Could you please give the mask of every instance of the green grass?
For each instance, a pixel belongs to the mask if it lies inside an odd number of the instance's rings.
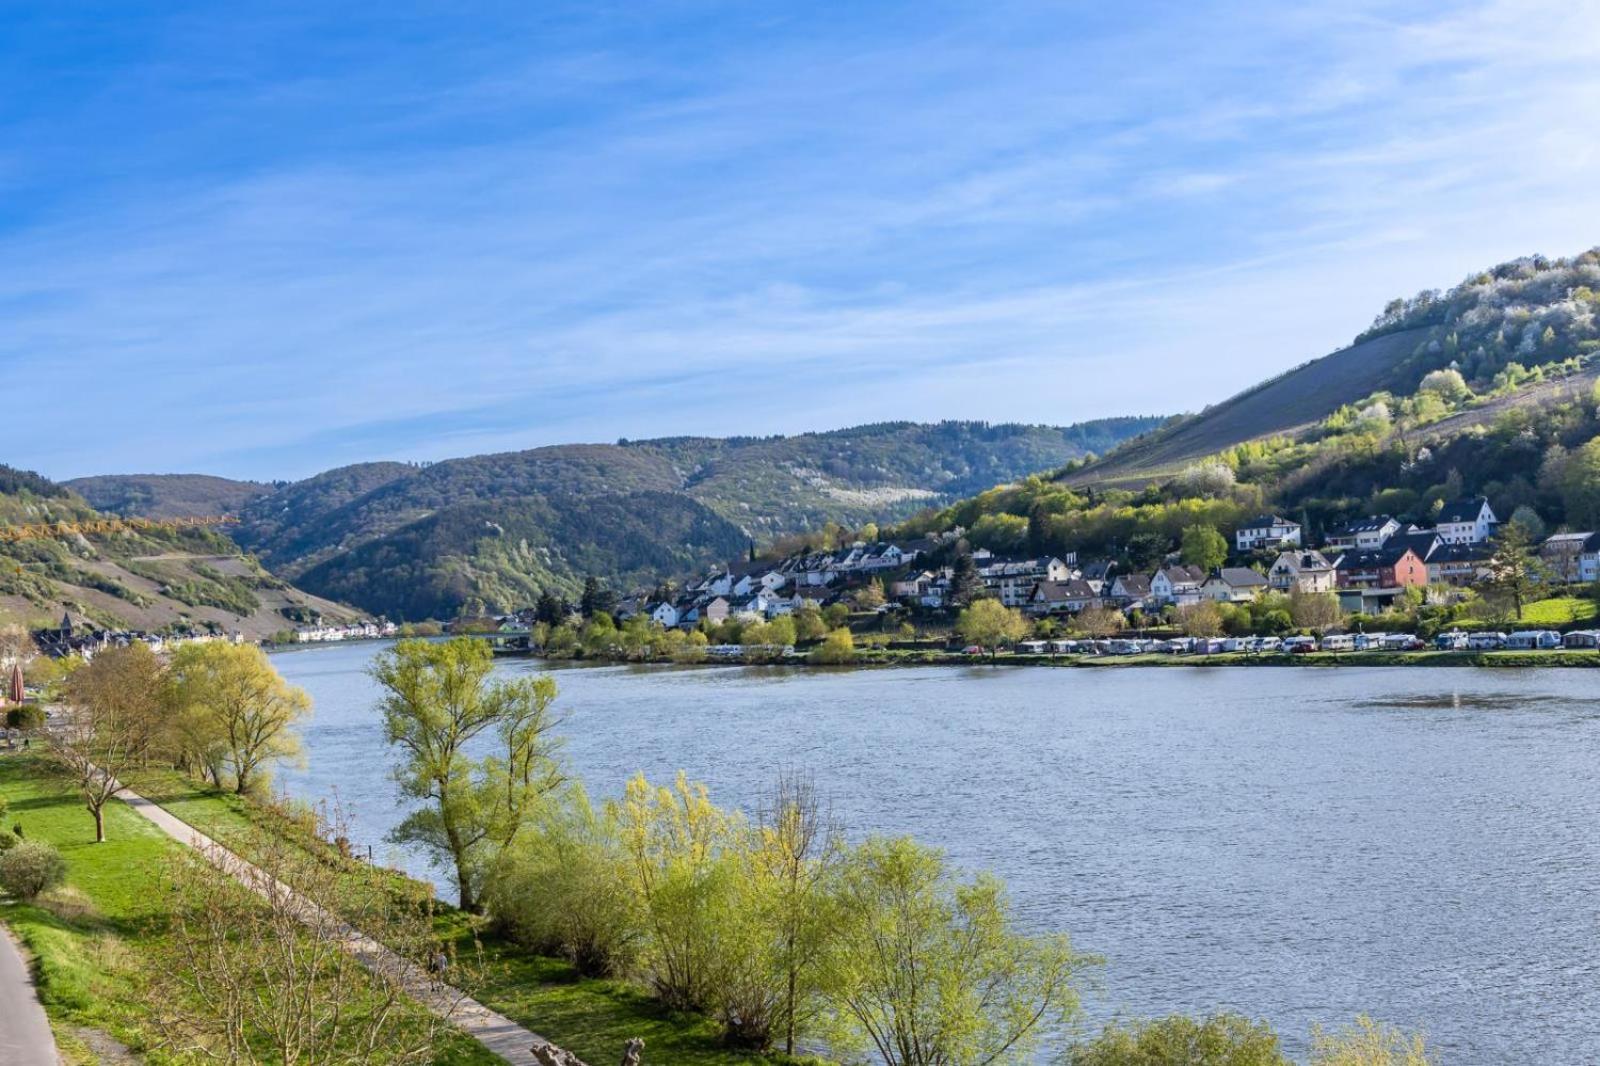
[[[20,821],[28,838],[52,842],[62,853],[68,868],[67,884],[36,904],[0,903],[0,920],[12,929],[33,956],[41,999],[70,1062],[94,1061],[74,1032],[79,1026],[99,1030],[158,1063],[172,1060],[153,1049],[159,1035],[153,1028],[148,977],[155,965],[166,909],[160,869],[178,857],[181,847],[128,807],[118,802],[106,807],[107,842],[95,845],[92,820],[77,796],[66,788],[37,755],[0,755],[0,792],[11,802],[5,825]],[[208,813],[217,823],[229,821],[237,828],[250,824],[237,798],[169,785],[165,792],[179,815]],[[437,1060],[443,1066],[490,1066],[501,1061],[464,1036],[452,1035]]]
[[[646,1039],[646,1060],[685,1066],[754,1066],[787,1061],[781,1056],[761,1056],[726,1048],[719,1043],[716,1026],[706,1018],[667,1012],[641,991],[623,982],[583,979],[565,962],[534,956],[490,934],[473,935],[478,922],[454,908],[443,907],[438,922],[441,934],[454,942],[458,958],[481,952],[484,973],[466,990],[488,1006],[593,1064],[619,1059],[625,1040],[636,1036]],[[248,854],[251,828],[297,832],[257,802],[196,785],[191,779],[169,770],[153,769],[129,775],[130,787],[221,842]],[[383,878],[399,876],[377,868],[362,867]],[[308,847],[325,846],[307,839]]]
[[[706,1018],[669,1012],[643,992],[621,982],[582,978],[564,962],[533,956],[493,939],[484,940],[485,973],[471,991],[483,1002],[591,1063],[606,1063],[619,1058],[626,1039],[642,1036],[646,1043],[645,1061],[685,1066],[750,1066],[791,1061],[780,1055],[753,1055],[721,1046],[716,1026]],[[459,952],[470,948],[470,934],[463,932]]]
[[[1596,618],[1598,604],[1592,599],[1585,597],[1554,597],[1538,601],[1526,605],[1521,619],[1514,623],[1515,628],[1555,628],[1591,622]]]

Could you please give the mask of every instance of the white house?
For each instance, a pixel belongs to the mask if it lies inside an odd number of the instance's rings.
[[[665,628],[672,628],[678,625],[680,618],[679,610],[674,604],[666,602],[654,604],[648,611],[649,616],[653,622]]]
[[[1443,507],[1436,522],[1436,532],[1440,539],[1451,544],[1482,544],[1490,538],[1498,521],[1486,498],[1480,497],[1447,502]]]
[[[1540,552],[1543,561],[1555,580],[1570,584],[1581,583],[1588,584],[1600,579],[1600,536],[1592,532],[1570,532],[1551,535],[1541,547]]]
[[[1250,602],[1268,587],[1267,579],[1253,569],[1239,567],[1225,567],[1205,582],[1201,589],[1201,596],[1218,602],[1237,603]]]
[[[1277,515],[1261,514],[1242,524],[1236,531],[1236,547],[1241,552],[1284,546],[1300,546],[1302,539],[1302,528],[1300,524]]]
[[[1376,551],[1403,528],[1398,521],[1386,514],[1353,520],[1329,532],[1325,539],[1325,546],[1330,552],[1347,551]]]
[[[1199,602],[1201,589],[1207,577],[1199,567],[1178,565],[1164,568],[1152,576],[1150,586],[1152,601],[1163,604],[1181,604]]]
[[[776,570],[769,570],[761,575],[759,579],[760,586],[767,591],[776,591],[784,587],[788,580],[788,576]]]
[[[1333,565],[1321,552],[1314,550],[1297,550],[1282,552],[1269,570],[1268,581],[1273,589],[1283,592],[1289,592],[1296,589],[1306,593],[1318,593],[1334,591],[1335,585],[1335,573]]]
[[[1072,569],[1057,557],[1022,560],[995,560],[978,568],[979,576],[986,587],[995,592],[1006,607],[1019,607],[1029,603],[1036,585],[1045,581],[1058,582],[1067,580],[1074,576]]]

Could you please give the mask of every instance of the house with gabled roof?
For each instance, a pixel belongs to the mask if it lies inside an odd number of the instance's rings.
[[[1430,583],[1462,587],[1474,586],[1489,576],[1493,550],[1488,542],[1471,542],[1449,543],[1441,541],[1428,554],[1425,563]]]
[[[1441,540],[1451,544],[1480,544],[1489,540],[1499,522],[1485,496],[1445,502],[1436,520],[1436,530]]]
[[[1547,538],[1540,548],[1540,556],[1552,580],[1566,584],[1591,583],[1600,580],[1600,534],[1586,531],[1557,533]]]
[[[1157,604],[1184,604],[1198,602],[1207,576],[1199,567],[1183,565],[1171,565],[1158,570],[1151,578],[1151,597]]]
[[[1402,524],[1388,514],[1353,519],[1328,531],[1324,546],[1331,553],[1349,551],[1373,551],[1383,547],[1387,540],[1402,530]]]
[[[1268,584],[1276,591],[1287,593],[1297,590],[1304,593],[1320,593],[1332,591],[1335,587],[1335,576],[1333,564],[1321,552],[1314,549],[1298,549],[1282,552],[1274,562],[1268,573]]]
[[[1207,579],[1200,589],[1202,597],[1218,602],[1237,603],[1246,603],[1253,600],[1268,588],[1268,580],[1254,569],[1239,567],[1224,567]]]
[[[1299,523],[1275,514],[1263,514],[1254,517],[1243,523],[1236,529],[1235,535],[1237,551],[1250,552],[1255,550],[1300,545],[1302,538],[1302,527]]]
[[[1102,597],[1081,577],[1062,581],[1040,581],[1035,588],[1027,608],[1030,613],[1041,615],[1070,613],[1075,614],[1090,606],[1099,604]]]
[[[1112,581],[1106,597],[1116,602],[1125,609],[1140,608],[1148,606],[1152,602],[1151,582],[1148,576],[1140,574],[1125,574],[1116,576]]]

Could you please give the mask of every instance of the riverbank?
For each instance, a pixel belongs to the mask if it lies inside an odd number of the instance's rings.
[[[1225,667],[1428,667],[1513,668],[1554,667],[1588,669],[1600,667],[1600,652],[1593,650],[1556,649],[1545,651],[1412,651],[1314,652],[1297,654],[1229,652],[1210,654],[1180,654],[1150,653],[1097,655],[1001,653],[994,655],[919,650],[867,649],[858,651],[848,663],[816,663],[803,653],[785,656],[722,657],[691,661],[676,659],[630,659],[587,656],[548,656],[535,652],[503,653],[502,658],[583,665],[673,665],[689,667],[729,667],[774,666],[835,672],[852,669],[941,666],[968,668],[976,666],[1110,669],[1132,667],[1187,667],[1210,669]]]
[[[97,1062],[93,1046],[109,1040],[142,1054],[159,1046],[148,976],[160,962],[166,911],[161,869],[179,858],[180,848],[122,802],[107,807],[107,843],[92,844],[92,826],[79,801],[39,755],[18,753],[0,757],[0,792],[11,801],[7,822],[22,822],[29,838],[51,842],[68,861],[68,884],[34,904],[0,903],[0,919],[24,942],[35,961],[40,996],[68,1062]],[[786,1061],[780,1056],[755,1056],[721,1047],[709,1020],[666,1013],[645,996],[618,983],[580,979],[568,964],[531,955],[498,938],[465,913],[440,904],[437,931],[459,957],[482,959],[481,971],[465,990],[494,1010],[591,1062],[611,1061],[628,1038],[642,1036],[659,1060],[695,1066],[770,1066]],[[131,788],[184,822],[248,858],[252,832],[271,831],[333,856],[333,848],[311,836],[291,811],[212,790],[171,771],[149,770],[128,776]],[[445,1066],[490,1066],[501,1061],[464,1035],[451,1033],[437,1062]],[[366,864],[350,864],[355,872],[381,880],[403,878],[403,874]]]

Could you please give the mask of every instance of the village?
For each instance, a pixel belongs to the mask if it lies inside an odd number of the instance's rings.
[[[1491,583],[1502,525],[1489,500],[1482,496],[1446,502],[1429,528],[1381,515],[1363,517],[1329,529],[1313,545],[1300,522],[1274,513],[1255,516],[1232,530],[1226,564],[1207,569],[1183,563],[1176,552],[1148,571],[1120,570],[1115,560],[1064,555],[1014,558],[967,546],[961,529],[909,541],[857,541],[835,549],[796,552],[780,559],[750,558],[712,569],[679,588],[669,585],[621,599],[610,614],[618,624],[637,618],[663,629],[716,634],[730,622],[754,626],[811,609],[835,608],[834,619],[889,614],[928,622],[933,630],[976,599],[992,599],[1032,622],[1031,638],[1009,642],[1016,654],[1102,654],[1416,650],[1430,646],[1443,651],[1541,650],[1600,647],[1600,632],[1590,629],[1455,627],[1423,640],[1414,633],[1387,631],[1383,623],[1405,602],[1465,600]],[[1328,604],[1318,625],[1292,625],[1282,632],[1189,633],[1184,623],[1203,604],[1232,607],[1254,604],[1271,595]],[[1600,577],[1600,534],[1560,531],[1531,546],[1531,579],[1545,587],[1591,585]],[[498,618],[495,639],[501,650],[527,650],[532,642],[534,611]],[[714,643],[707,649],[712,657],[739,657],[738,643]]]

